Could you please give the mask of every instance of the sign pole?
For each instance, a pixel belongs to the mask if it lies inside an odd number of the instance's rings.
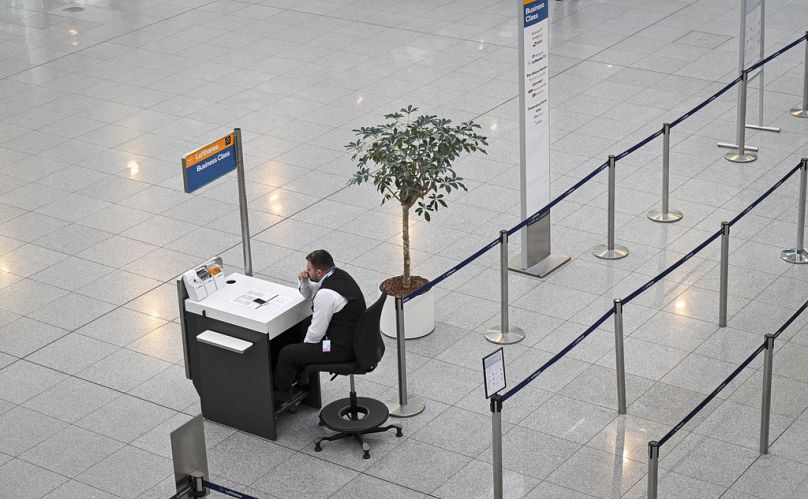
[[[251,253],[249,223],[248,218],[248,206],[246,192],[246,185],[244,168],[241,129],[236,127],[234,130],[236,146],[236,156],[237,162],[236,166],[238,187],[243,253],[245,268],[245,274],[249,276],[253,276],[253,270]]]
[[[549,92],[549,17],[548,0],[517,0],[518,18],[520,89],[520,168],[521,216],[523,220],[537,212],[550,201]],[[551,253],[550,212],[521,230],[521,253],[508,262],[511,270],[537,277],[544,277],[568,261],[570,257]]]

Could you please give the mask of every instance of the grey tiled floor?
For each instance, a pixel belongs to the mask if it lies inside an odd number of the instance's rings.
[[[232,270],[242,265],[235,180],[227,178],[188,196],[181,191],[180,155],[234,127],[243,128],[255,268],[265,278],[291,283],[308,249],[327,247],[373,299],[379,282],[398,270],[401,249],[397,206],[380,206],[373,189],[344,186],[354,167],[343,149],[355,127],[380,121],[383,114],[409,104],[459,120],[475,118],[490,138],[489,155],[463,159],[456,166],[468,184],[432,222],[413,221],[413,266],[427,278],[438,275],[519,221],[516,21],[513,0],[292,1],[288,0],[0,1],[0,497],[169,497],[174,492],[168,433],[200,411],[198,397],[184,373],[173,278],[202,259],[221,253]],[[617,416],[611,320],[564,359],[507,402],[504,411],[505,492],[508,497],[644,497],[646,444],[671,428],[808,297],[808,268],[794,268],[777,258],[780,249],[794,244],[797,183],[794,177],[732,229],[728,329],[717,328],[719,244],[715,244],[625,307],[628,416]],[[659,198],[661,145],[659,139],[617,163],[617,239],[632,249],[629,258],[609,263],[592,258],[589,249],[605,238],[606,177],[598,176],[553,210],[554,247],[574,260],[544,281],[511,276],[511,320],[529,333],[524,343],[505,347],[509,383],[515,384],[568,343],[620,298],[688,252],[767,189],[808,152],[808,123],[787,113],[801,101],[803,46],[767,64],[764,123],[783,127],[781,135],[749,131],[748,142],[762,147],[758,161],[744,165],[727,163],[714,141],[734,139],[736,93],[732,90],[675,128],[672,135],[671,205],[686,212],[679,224],[656,225],[644,216]],[[205,426],[213,481],[262,497],[491,497],[490,416],[482,392],[479,358],[494,349],[480,334],[499,319],[497,255],[492,251],[435,288],[438,323],[434,335],[408,343],[410,389],[426,399],[426,412],[403,422],[405,437],[373,436],[373,459],[363,460],[352,443],[331,443],[315,454],[311,441],[322,433],[312,409],[281,419],[279,440],[267,441],[210,423]],[[558,195],[606,159],[644,138],[736,77],[739,2],[727,0],[551,0],[552,192]],[[756,452],[762,362],[756,360],[660,452],[661,497],[805,497],[808,472],[808,314],[783,334],[775,356],[770,455]],[[768,0],[766,44],[769,53],[803,34],[808,26],[808,4],[803,0]],[[378,371],[357,381],[360,394],[383,398],[396,393],[395,346],[392,342]],[[323,383],[326,401],[345,395],[346,380]]]

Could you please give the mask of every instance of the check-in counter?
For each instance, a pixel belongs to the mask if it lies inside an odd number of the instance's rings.
[[[237,273],[226,276],[224,286],[199,301],[189,299],[182,280],[178,280],[186,369],[186,373],[193,382],[201,400],[202,413],[205,418],[249,433],[276,440],[275,416],[272,377],[279,350],[287,344],[302,341],[311,311],[310,302],[302,297],[296,288],[282,285]],[[319,379],[315,377],[310,382],[309,396],[302,402],[317,408],[321,406]]]

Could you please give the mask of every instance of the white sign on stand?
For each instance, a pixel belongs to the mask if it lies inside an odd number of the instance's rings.
[[[548,0],[517,0],[519,21],[520,154],[521,216],[523,220],[537,212],[550,202],[550,189],[549,66],[549,21]],[[551,254],[550,237],[550,213],[521,230],[521,255],[510,262],[510,269],[542,278],[567,261],[569,257]]]
[[[752,64],[758,61],[762,58],[761,48],[762,36],[762,5],[761,0],[746,0],[745,21],[745,32],[743,33],[744,39],[744,49],[741,64],[741,70],[745,64]]]
[[[743,71],[747,67],[756,63],[764,58],[765,50],[765,0],[742,0],[741,22],[739,56],[739,71]],[[780,133],[780,128],[763,125],[764,113],[764,90],[765,82],[763,65],[757,71],[749,75],[749,82],[756,78],[758,89],[758,124],[745,123],[746,127],[758,130]]]
[[[520,99],[521,103],[523,188],[522,193],[523,219],[539,210],[550,201],[549,110],[549,84],[548,15],[547,0],[538,0],[532,1],[520,0],[523,4],[522,55],[522,71]]]
[[[506,387],[506,381],[504,361],[504,348],[500,348],[483,358],[484,381],[486,398],[489,398]]]

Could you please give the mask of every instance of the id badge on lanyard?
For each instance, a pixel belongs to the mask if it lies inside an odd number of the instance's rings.
[[[331,351],[331,341],[328,339],[324,339],[322,342],[322,352],[327,353]]]

